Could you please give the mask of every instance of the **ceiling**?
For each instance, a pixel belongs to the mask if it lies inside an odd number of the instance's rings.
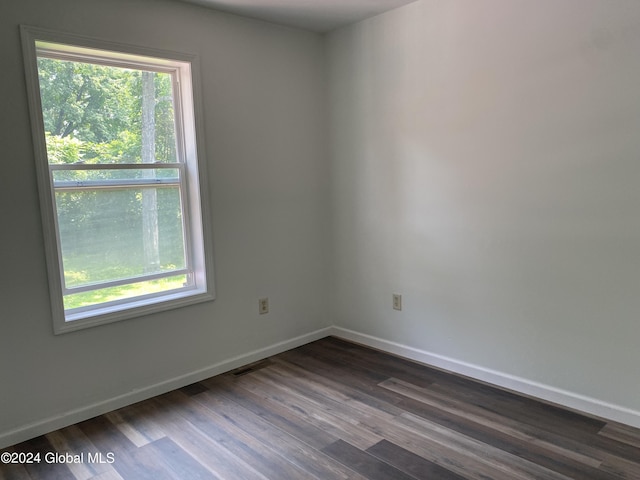
[[[413,2],[414,0],[182,0],[221,11],[263,20],[279,24],[322,33],[338,28]]]

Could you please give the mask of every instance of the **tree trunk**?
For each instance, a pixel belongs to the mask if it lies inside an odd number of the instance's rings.
[[[146,273],[158,272],[160,268],[157,199],[157,188],[142,188],[142,209],[144,264]],[[142,76],[142,163],[155,163],[155,100],[154,73],[143,71]],[[144,171],[144,178],[154,178],[154,170]]]

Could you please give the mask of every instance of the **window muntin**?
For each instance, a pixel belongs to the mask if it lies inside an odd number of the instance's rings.
[[[96,41],[72,37],[80,46],[54,40],[66,36],[23,26],[28,80],[38,166],[45,231],[49,241],[47,250],[55,329],[57,333],[213,298],[210,261],[205,253],[207,227],[203,223],[199,168],[195,130],[195,112],[191,79],[191,62],[166,56],[148,56],[114,50],[88,47]]]

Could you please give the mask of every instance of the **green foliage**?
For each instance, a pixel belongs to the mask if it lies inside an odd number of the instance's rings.
[[[126,130],[119,133],[117,138],[108,142],[99,143],[83,141],[73,136],[62,137],[46,132],[45,136],[49,164],[69,164],[79,162],[91,164],[102,163],[140,163],[140,135]]]
[[[138,133],[125,130],[118,133],[118,137],[108,142],[97,143],[93,142],[84,142],[82,147],[83,153],[83,160],[87,163],[141,163],[141,141]]]
[[[82,160],[84,147],[84,143],[76,138],[70,137],[62,137],[54,135],[47,131],[45,134],[49,163],[56,164],[65,164],[74,163]]]
[[[74,163],[80,161],[88,163],[141,163],[141,113],[142,71],[108,66],[45,58],[38,58],[38,67],[43,117],[50,163]],[[171,75],[164,73],[154,73],[154,81],[156,93],[155,104],[155,153],[156,161],[177,162],[172,86]]]
[[[96,142],[112,141],[116,132],[130,128],[132,119],[131,114],[137,95],[135,90],[136,78],[140,76],[140,72],[120,68],[54,59],[38,58],[39,77],[45,130],[56,136],[64,138],[72,134],[83,141]]]

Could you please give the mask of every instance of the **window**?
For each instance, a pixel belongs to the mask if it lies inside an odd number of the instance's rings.
[[[203,222],[206,199],[203,165],[198,159],[203,150],[196,137],[196,114],[191,72],[195,59],[184,55],[122,46],[30,27],[22,27],[25,61],[45,237],[55,333],[59,333],[212,299],[213,291],[208,230]]]

